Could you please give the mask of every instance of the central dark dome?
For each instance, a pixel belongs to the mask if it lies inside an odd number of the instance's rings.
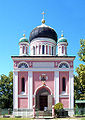
[[[42,25],[35,28],[34,28],[30,34],[29,41],[30,39],[30,43],[33,39],[40,37],[41,37],[44,38],[42,37],[46,38],[50,38],[57,42],[57,35],[53,28],[50,27],[45,25],[46,24],[42,24]]]

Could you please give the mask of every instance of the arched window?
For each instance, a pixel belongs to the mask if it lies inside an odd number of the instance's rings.
[[[23,77],[21,83],[22,81],[22,92],[25,92],[25,79]]]
[[[42,46],[42,54],[44,54],[44,48],[45,48],[43,44]]]
[[[23,62],[22,64],[21,62],[18,66],[18,68],[28,68],[28,65],[27,64]]]
[[[25,51],[25,46],[23,46],[23,55]]]
[[[53,46],[52,48],[52,56],[53,54]]]
[[[66,80],[63,76],[62,81],[62,91],[66,91]]]
[[[62,46],[62,55],[64,52],[64,46]]]
[[[28,48],[26,46],[26,54],[28,54]]]
[[[69,68],[68,64],[66,63],[61,63],[59,66],[59,68]]]
[[[35,55],[35,47],[33,45],[33,55]]]

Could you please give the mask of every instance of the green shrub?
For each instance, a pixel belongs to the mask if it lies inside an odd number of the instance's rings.
[[[58,103],[54,105],[54,109],[57,110],[63,109],[63,104],[62,103]]]
[[[58,117],[59,117],[63,116],[64,112],[63,105],[62,103],[58,103],[54,105],[55,113],[57,116]]]

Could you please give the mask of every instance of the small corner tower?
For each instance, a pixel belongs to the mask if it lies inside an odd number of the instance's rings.
[[[25,36],[25,35],[24,33],[22,39],[21,37],[19,43],[20,51],[19,55],[22,56],[28,56],[29,54],[29,45],[28,40]]]
[[[61,36],[62,37],[58,39],[58,45],[57,43],[58,47],[58,56],[67,56],[67,48],[68,44],[67,40],[64,36],[62,32]]]

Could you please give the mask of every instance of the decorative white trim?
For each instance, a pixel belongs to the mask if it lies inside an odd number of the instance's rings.
[[[69,98],[69,95],[59,95],[60,98]]]
[[[35,90],[34,95],[35,96],[38,89],[42,88],[44,86],[42,85],[40,86]],[[51,93],[52,96],[52,92],[51,88],[50,88],[46,85],[45,87],[49,89]]]
[[[17,68],[14,68],[14,71],[73,71],[73,68],[59,69],[61,68],[50,68],[52,69],[46,68],[30,68],[24,69],[26,68],[21,69]]]
[[[18,95],[19,98],[28,98],[28,95]]]
[[[13,71],[13,109],[18,109],[18,72],[17,71]]]
[[[59,103],[59,72],[57,71],[55,72],[54,73],[54,94],[55,100],[55,104]]]
[[[46,58],[43,59],[43,57],[40,57],[36,58],[38,57],[32,58],[30,57],[24,58],[24,55],[23,58],[13,57],[12,56],[12,60],[20,61],[21,60],[26,61],[24,60],[33,61],[39,61],[37,60],[42,61],[48,61],[49,58],[49,62],[50,61],[56,61],[60,60],[58,61],[62,60],[60,61],[64,60],[62,61],[69,60],[67,61],[72,61],[76,58],[74,56],[70,58],[70,56],[66,58],[62,57],[58,57],[60,56],[53,58],[55,57],[50,57],[52,58],[48,57],[47,56],[46,54]],[[50,56],[51,56],[51,55],[50,54]]]
[[[54,68],[54,62],[33,62],[33,68]]]
[[[72,109],[74,108],[74,84],[73,71],[69,71],[69,108]]]
[[[31,109],[32,109],[33,105],[33,82],[32,75],[32,71],[29,71],[28,74],[28,108]]]

